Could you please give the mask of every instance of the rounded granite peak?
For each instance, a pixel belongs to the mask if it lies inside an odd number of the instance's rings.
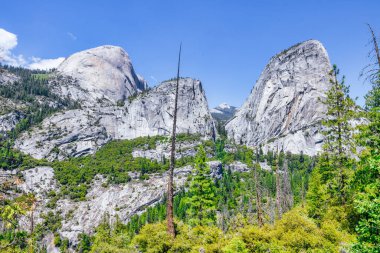
[[[72,89],[67,91],[72,98],[77,98],[88,103],[92,104],[102,100],[107,100],[113,103],[126,98],[137,93],[139,89],[143,89],[144,85],[134,71],[130,58],[126,51],[119,46],[105,45],[75,53],[66,59],[58,66],[57,71],[60,75],[73,77],[82,92],[79,97],[76,93],[76,89]]]
[[[277,59],[282,59],[287,58],[287,59],[293,55],[299,56],[300,55],[304,54],[308,54],[311,52],[317,54],[321,56],[329,61],[329,57],[327,51],[324,46],[319,40],[311,39],[296,44],[284,50],[272,57],[271,61],[270,62],[274,61]]]
[[[227,135],[236,142],[252,146],[262,145],[273,148],[277,145],[293,153],[303,152],[314,156],[321,147],[322,138],[319,132],[320,123],[326,116],[326,107],[321,101],[325,96],[326,91],[330,88],[329,77],[331,66],[327,52],[322,43],[316,40],[307,40],[284,50],[271,58],[261,74],[250,95],[236,115],[226,126]]]
[[[320,46],[324,47],[323,46],[323,45],[319,40],[313,39],[310,39],[306,40],[297,44],[298,45],[305,45],[310,44]]]
[[[303,42],[299,43],[299,47],[310,47],[317,51],[318,51],[323,54],[327,56],[328,58],[328,54],[326,49],[323,44],[323,43],[318,40],[314,39],[310,39]]]

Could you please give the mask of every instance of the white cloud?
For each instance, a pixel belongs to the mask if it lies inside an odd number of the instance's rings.
[[[15,66],[19,66],[27,68],[36,69],[42,69],[47,70],[52,68],[56,68],[65,58],[61,57],[54,59],[42,59],[38,57],[31,57],[27,59],[22,55],[13,55],[12,51],[18,44],[17,35],[7,31],[4,29],[0,28],[0,63]]]
[[[0,49],[6,51],[10,50],[17,46],[17,37],[16,35],[5,30],[1,28],[0,29]]]
[[[55,68],[57,68],[65,59],[64,57],[60,57],[55,59],[44,59],[33,57],[32,59],[33,63],[30,63],[27,67],[31,69],[36,69],[47,70]]]
[[[11,65],[22,65],[26,62],[23,56],[21,55],[16,56],[12,54],[11,50],[15,48],[18,44],[16,35],[5,30],[1,28],[0,29],[0,62]]]

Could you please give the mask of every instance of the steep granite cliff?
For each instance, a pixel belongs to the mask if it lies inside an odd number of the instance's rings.
[[[24,133],[15,143],[16,148],[37,158],[62,159],[71,156],[79,156],[92,153],[111,139],[132,139],[140,136],[169,135],[171,131],[174,100],[175,81],[167,81],[152,89],[131,97],[122,105],[101,106],[97,104],[92,107],[59,112],[45,119],[40,126],[32,128],[29,132]],[[178,118],[177,132],[181,133],[200,134],[206,138],[212,138],[214,134],[214,124],[208,106],[204,91],[200,81],[189,78],[180,79]]]
[[[264,149],[273,149],[277,148],[296,153],[303,152],[312,156],[320,150],[323,138],[320,132],[320,121],[325,117],[326,107],[320,100],[329,88],[329,72],[331,67],[328,55],[322,44],[315,40],[309,40],[294,46],[274,56],[265,68],[247,100],[234,117],[226,126],[227,135],[236,142],[250,146],[264,145]]]

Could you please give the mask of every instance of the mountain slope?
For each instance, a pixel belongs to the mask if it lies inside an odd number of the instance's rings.
[[[247,100],[235,116],[226,126],[228,137],[239,143],[254,146],[265,144],[265,148],[274,149],[278,148],[295,153],[303,152],[311,155],[315,154],[321,147],[322,137],[320,133],[320,121],[325,117],[326,107],[320,100],[329,88],[329,72],[331,67],[328,55],[322,44],[315,40],[309,40],[294,46],[273,57],[265,68]]]
[[[211,114],[214,119],[218,121],[225,122],[232,118],[237,110],[238,109],[234,106],[231,106],[226,103],[223,103],[210,110]]]
[[[87,106],[81,109],[70,110],[57,113],[46,119],[42,122],[41,126],[32,128],[28,133],[24,133],[15,143],[16,148],[36,158],[62,159],[72,156],[80,156],[91,153],[112,139],[131,139],[142,136],[167,135],[171,133],[175,82],[167,81],[150,90],[129,98],[124,105],[115,105],[105,106],[97,103],[92,107]],[[211,138],[215,135],[213,122],[209,111],[205,94],[200,81],[189,78],[180,80],[178,116],[178,133],[199,134],[206,138]]]

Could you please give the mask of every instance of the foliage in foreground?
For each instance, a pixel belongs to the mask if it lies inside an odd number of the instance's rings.
[[[245,226],[229,232],[225,233],[216,226],[190,226],[180,221],[176,222],[177,235],[175,239],[171,238],[166,231],[166,223],[162,222],[151,224],[144,226],[138,235],[131,239],[121,226],[112,227],[104,225],[99,229],[95,236],[91,252],[197,252],[224,252],[226,253],[239,252],[243,253],[248,252],[336,252],[352,240],[352,236],[339,229],[339,225],[333,221],[325,222],[319,227],[312,219],[308,218],[305,209],[299,208],[295,208],[284,215],[282,219],[278,221],[273,225],[266,225],[262,228],[252,225]]]

